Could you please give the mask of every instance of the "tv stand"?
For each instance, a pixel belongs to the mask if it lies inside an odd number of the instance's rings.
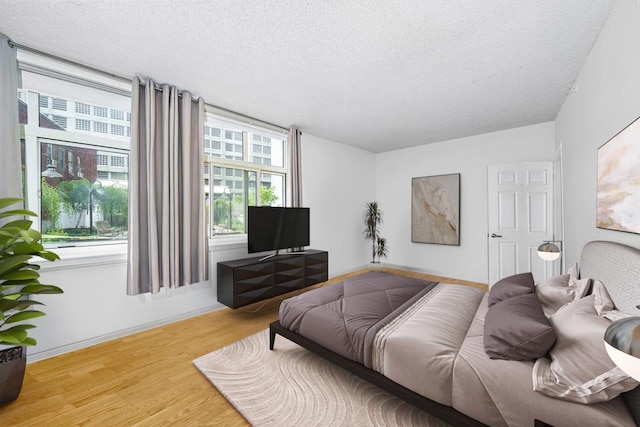
[[[259,263],[260,262],[276,257],[280,256],[279,251],[278,249],[274,254],[268,255],[264,257],[259,259]],[[293,252],[288,252],[282,255],[303,255],[309,253],[306,251],[291,251]]]
[[[300,289],[328,280],[328,251],[308,250],[303,253],[299,252],[276,254],[267,259],[259,257],[248,258],[217,263],[217,291],[218,301],[232,308],[236,308]]]

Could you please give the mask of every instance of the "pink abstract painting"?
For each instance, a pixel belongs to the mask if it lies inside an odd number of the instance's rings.
[[[640,117],[598,149],[598,170],[596,226],[601,228],[636,233],[640,234]]]

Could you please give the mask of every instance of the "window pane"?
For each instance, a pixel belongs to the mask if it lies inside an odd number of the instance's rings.
[[[98,117],[101,117],[106,118],[108,109],[106,107],[94,106],[94,115]]]
[[[52,103],[52,108],[56,110],[65,111],[67,110],[67,100],[59,98],[53,98]]]
[[[244,180],[243,171],[238,169],[224,168],[226,177],[225,186],[213,186],[213,234],[217,235],[222,234],[236,234],[245,232],[245,203]],[[239,177],[237,172],[240,172]]]
[[[77,246],[87,245],[117,240],[127,240],[128,204],[128,172],[122,168],[117,171],[110,171],[110,167],[99,164],[98,160],[110,157],[122,159],[122,164],[126,164],[126,154],[100,148],[100,152],[91,146],[71,143],[62,145],[43,141],[40,146],[41,154],[40,168],[42,172],[40,214],[43,241],[47,247],[71,243]]]
[[[76,130],[85,131],[90,131],[91,129],[90,121],[89,120],[81,119],[75,119]]]
[[[284,167],[284,140],[265,136],[254,133],[250,141],[249,153],[250,157],[249,161],[254,164],[272,165],[278,167]]]
[[[129,113],[119,109],[115,109],[104,106],[92,105],[86,102],[58,97],[51,97],[40,95],[40,127],[51,128],[61,130],[87,132],[115,138],[127,141],[130,134],[130,128],[125,119]],[[90,123],[93,122],[93,130]],[[51,98],[51,105],[48,104]]]
[[[261,174],[260,191],[260,205],[265,206],[283,206],[285,190],[285,176],[278,174],[269,174],[263,173]]]
[[[107,134],[108,132],[108,124],[103,122],[94,122],[94,129],[96,133],[100,133]]]
[[[83,103],[79,102],[76,102],[76,109],[75,107],[76,113],[77,113],[89,115],[91,111],[91,106],[88,104]]]

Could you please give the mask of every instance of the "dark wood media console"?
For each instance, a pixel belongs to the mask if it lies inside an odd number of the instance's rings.
[[[287,253],[270,258],[263,261],[259,261],[261,257],[248,258],[217,263],[217,293],[218,301],[232,308],[236,308],[319,283],[328,280],[328,252],[316,250],[307,250],[306,253],[294,255]]]

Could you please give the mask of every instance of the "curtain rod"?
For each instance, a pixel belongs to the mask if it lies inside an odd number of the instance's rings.
[[[101,69],[61,57],[27,46],[16,43],[9,38],[8,45],[12,48],[16,48],[48,58],[53,60],[71,65],[76,67],[83,68],[90,71],[131,85],[133,79],[105,71]],[[288,132],[288,128],[263,120],[259,119],[240,113],[212,104],[205,102],[205,106],[243,119],[249,122],[249,124],[264,124],[279,129],[284,132]],[[160,89],[157,85],[155,89]]]

